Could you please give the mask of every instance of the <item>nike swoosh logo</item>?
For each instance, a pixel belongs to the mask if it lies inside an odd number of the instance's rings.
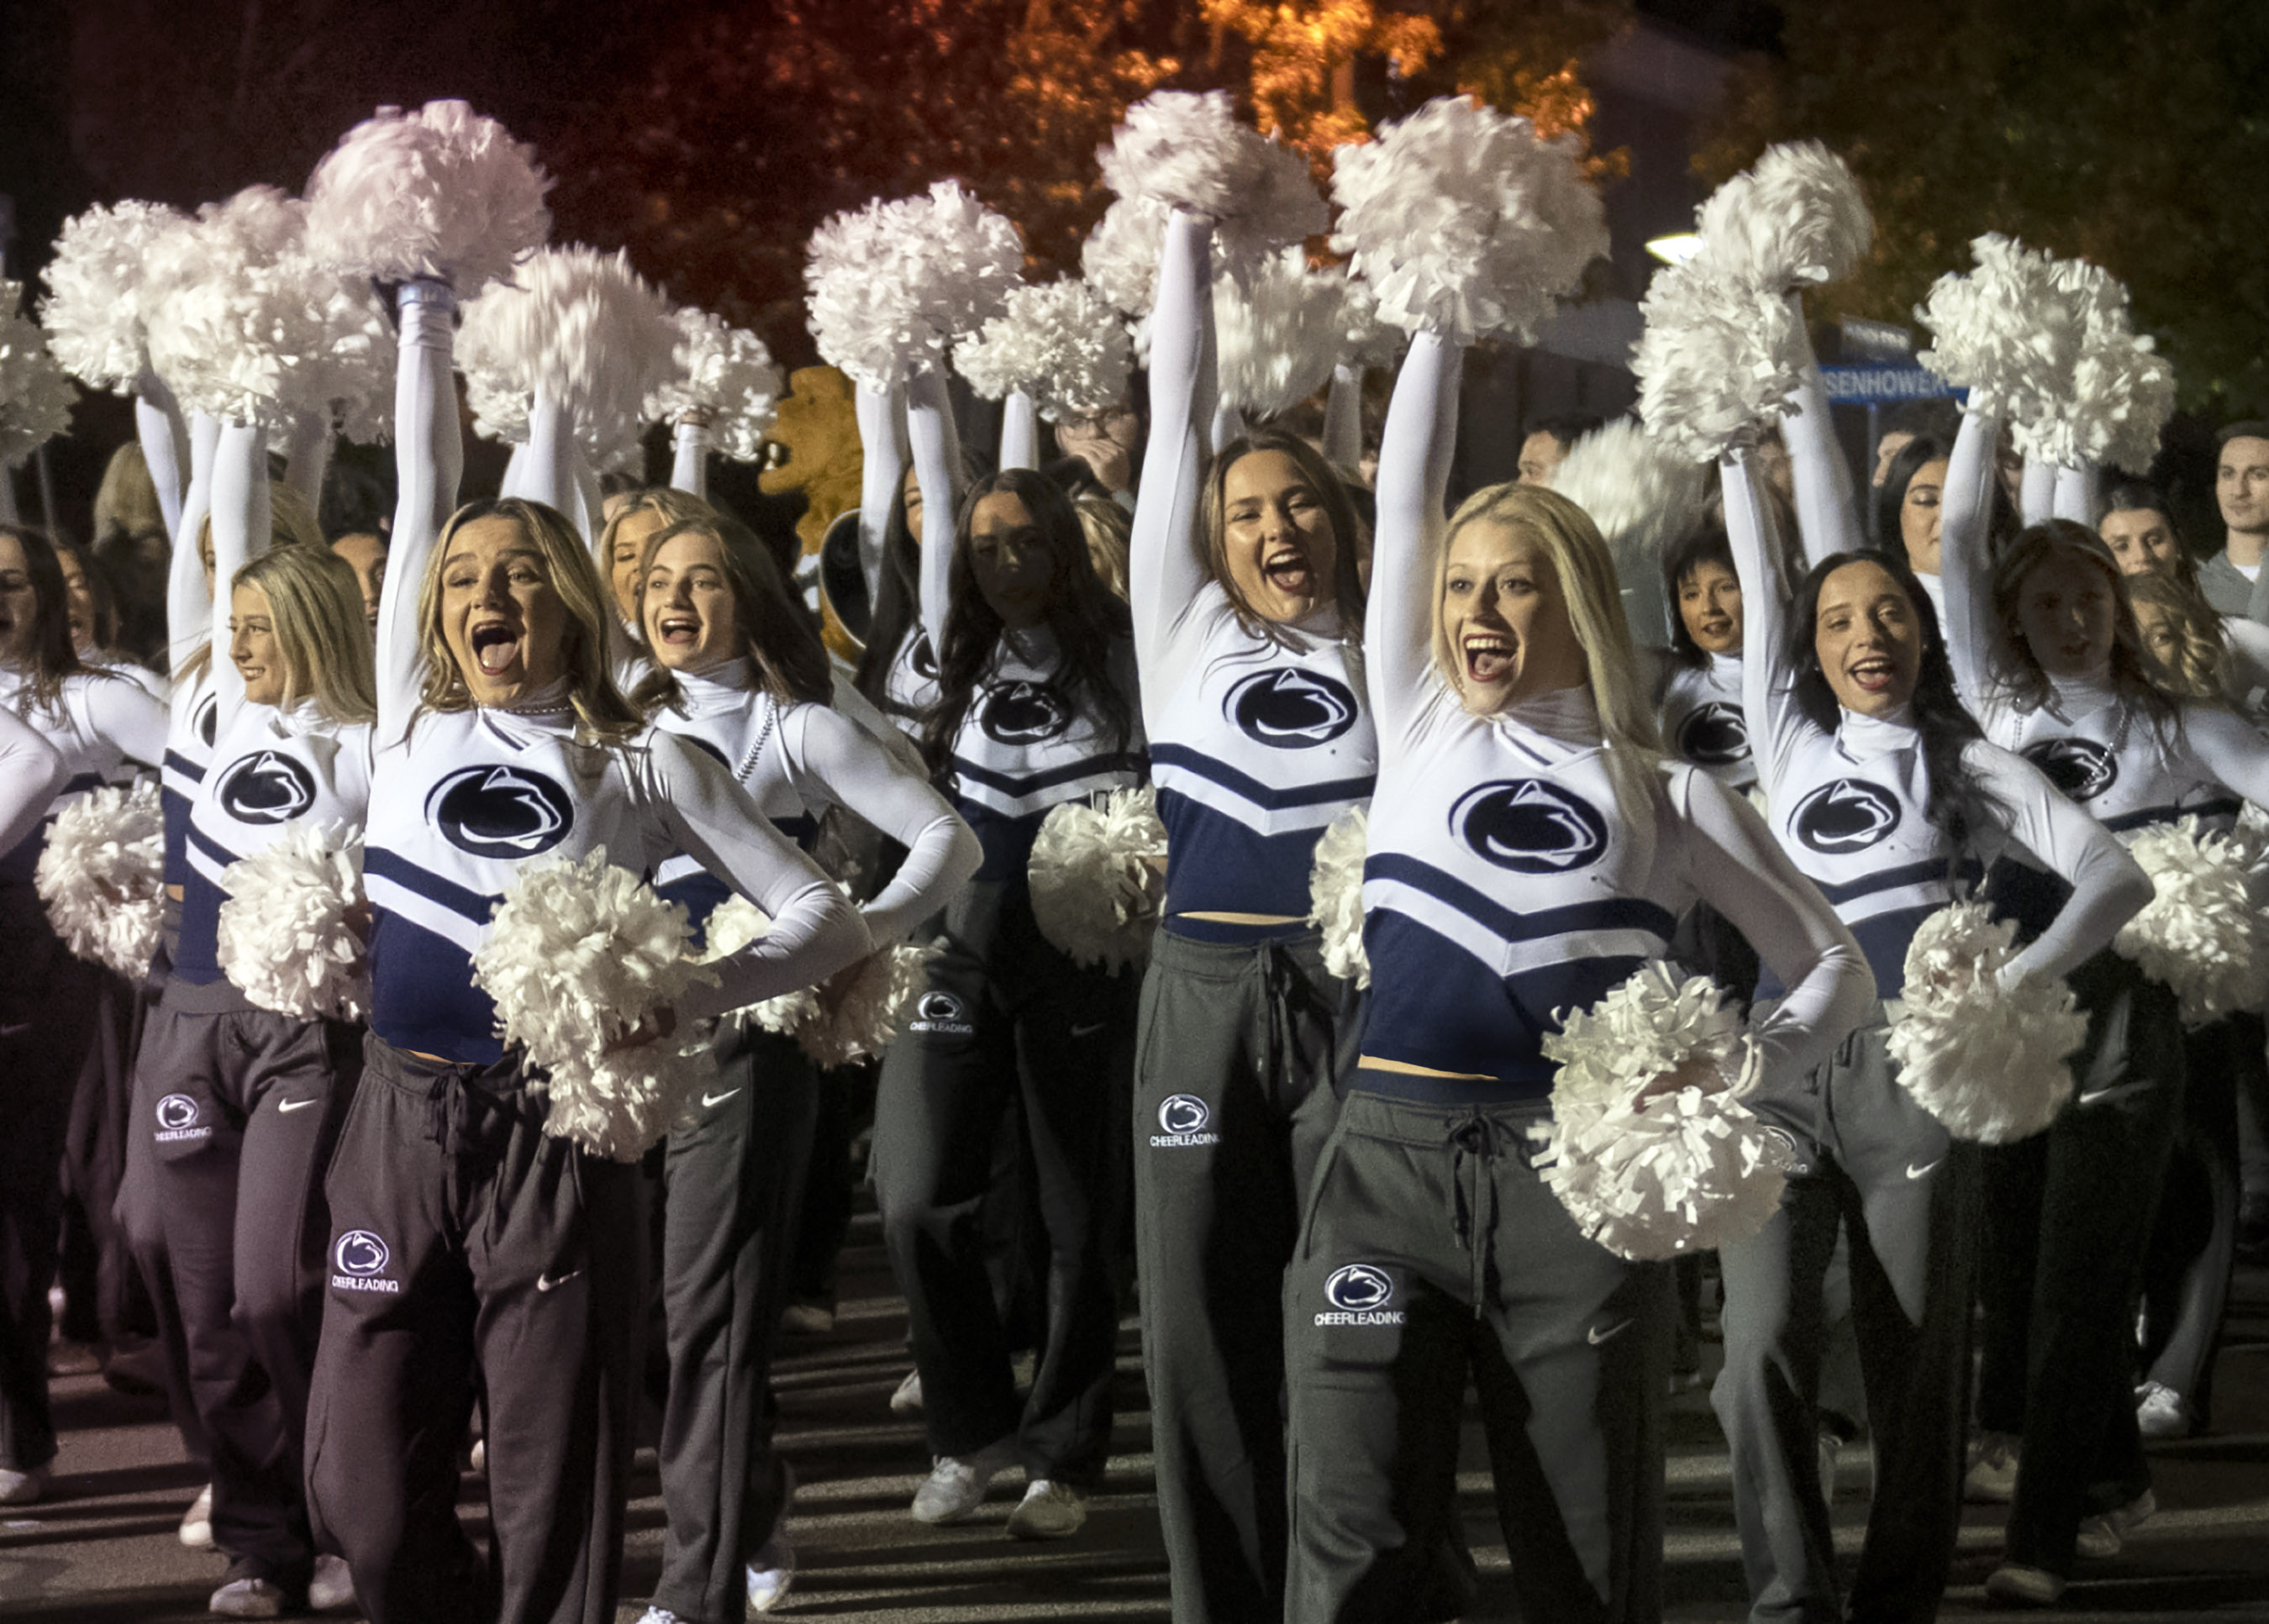
[[[550,1292],[576,1278],[583,1272],[580,1269],[556,1277],[547,1274],[540,1274],[536,1284],[539,1292]]]
[[[1069,1035],[1074,1038],[1080,1038],[1092,1035],[1102,1030],[1106,1022],[1099,1022],[1090,1024],[1071,1026]]]
[[[732,1097],[742,1090],[736,1088],[712,1096],[705,1093],[702,1103],[704,1109],[712,1108]]]
[[[2147,1080],[2127,1082],[2083,1093],[2078,1096],[2077,1104],[2083,1106],[2132,1094],[2150,1087]]]
[[[1603,1330],[1594,1327],[1587,1331],[1587,1340],[1591,1345],[1598,1346],[1610,1340],[1630,1326],[1634,1322],[1628,1318]]]
[[[278,1112],[289,1112],[315,1105],[321,1102],[314,1099],[282,1100],[278,1105]]]
[[[1944,1156],[1918,1167],[1911,1163],[1906,1167],[1906,1177],[1910,1181],[1918,1180],[1926,1176],[1943,1162]]]

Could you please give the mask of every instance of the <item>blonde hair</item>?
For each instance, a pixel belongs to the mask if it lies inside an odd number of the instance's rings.
[[[1610,553],[1593,519],[1573,501],[1546,486],[1510,482],[1483,488],[1467,498],[1452,516],[1436,561],[1431,647],[1434,662],[1454,694],[1463,692],[1461,665],[1442,618],[1450,553],[1457,536],[1468,527],[1486,523],[1500,524],[1541,549],[1551,566],[1578,644],[1585,653],[1587,680],[1600,720],[1609,777],[1622,804],[1634,815],[1653,802],[1653,780],[1663,753],[1654,709],[1649,703],[1621,602],[1620,585]]]
[[[269,487],[270,511],[270,550],[311,545],[321,550],[328,550],[314,510],[302,494],[281,483],[270,481]],[[178,683],[196,680],[212,659],[213,639],[209,636],[207,641],[182,660],[174,678]],[[201,560],[211,556],[211,515],[209,510],[201,520],[193,543]],[[215,616],[220,616],[220,605],[215,604]]]
[[[161,503],[139,441],[129,440],[117,447],[107,462],[93,503],[93,525],[98,546],[111,537],[164,536],[167,531]]]
[[[2170,577],[2153,574],[2125,578],[2126,591],[2140,624],[2142,609],[2152,609],[2166,615],[2175,631],[2177,646],[2171,664],[2160,659],[2147,635],[2139,636],[2139,646],[2146,669],[2160,685],[2184,698],[2220,704],[2228,699],[2225,651],[2220,631],[2219,616],[2197,589]]]
[[[614,567],[616,542],[620,527],[632,516],[643,513],[659,514],[665,528],[695,520],[714,525],[719,516],[713,506],[691,493],[670,487],[647,487],[630,493],[603,527],[593,552],[602,572],[610,576]]]
[[[1123,602],[1128,597],[1128,578],[1132,534],[1131,517],[1120,503],[1109,498],[1086,497],[1075,501],[1074,506],[1095,572],[1114,595]]]
[[[276,641],[285,666],[286,702],[311,697],[327,717],[342,725],[370,722],[377,716],[373,651],[357,579],[351,566],[326,549],[301,545],[278,548],[238,569],[230,587],[256,587],[266,597]]]
[[[612,599],[580,537],[567,519],[548,506],[516,497],[467,504],[452,515],[432,550],[418,589],[416,620],[425,669],[419,698],[421,710],[451,712],[473,708],[474,702],[443,631],[440,581],[454,537],[466,526],[486,518],[504,518],[516,522],[538,550],[548,584],[557,592],[573,623],[563,648],[571,705],[587,734],[598,742],[620,743],[642,729],[644,720],[616,685],[610,668],[608,633],[616,618]]]

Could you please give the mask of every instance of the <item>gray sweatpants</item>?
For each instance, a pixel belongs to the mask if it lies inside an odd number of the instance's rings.
[[[1317,1624],[1416,1619],[1448,1518],[1467,1373],[1478,1385],[1499,1514],[1523,1617],[1571,1624],[1659,1617],[1664,1470],[1662,1417],[1672,1303],[1667,1266],[1629,1263],[1585,1237],[1531,1163],[1548,1118],[1546,1104],[1428,1104],[1370,1090],[1412,1080],[1358,1071],[1317,1170],[1284,1294],[1293,1495],[1286,1619]]]
[[[1196,941],[1165,929],[1156,937],[1138,1022],[1133,1144],[1145,1369],[1151,1405],[1159,1502],[1176,1624],[1281,1617],[1286,1540],[1282,1289],[1311,1173],[1337,1112],[1332,1079],[1341,985],[1324,970],[1315,933],[1281,943],[1230,944]]]
[[[1732,1453],[1734,1502],[1755,1621],[1843,1620],[1828,1513],[1817,1468],[1820,1387],[1826,1339],[1824,1286],[1840,1223],[1849,1236],[1851,1305],[1875,1454],[1875,1495],[1847,1613],[1851,1620],[1930,1620],[1944,1588],[1958,1524],[1969,1390],[1970,1299],[1976,1265],[1979,1184],[1975,1147],[1957,1143],[1899,1084],[1880,1022],[1851,1034],[1798,1095],[1753,1101],[1757,1111],[1794,1140],[1798,1159],[1778,1213],[1754,1239],[1723,1249],[1725,1364],[1711,1397]]]

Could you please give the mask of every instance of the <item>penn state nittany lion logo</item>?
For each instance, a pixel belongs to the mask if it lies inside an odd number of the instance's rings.
[[[1065,732],[1071,720],[1071,710],[1056,692],[1044,684],[1020,679],[1003,683],[991,690],[980,703],[979,723],[985,732],[995,741],[1009,744],[1031,744],[1053,738]]]
[[[1571,872],[1598,860],[1608,848],[1608,823],[1593,805],[1561,786],[1542,779],[1519,779],[1487,783],[1467,792],[1451,810],[1451,829],[1474,851],[1492,864],[1520,873],[1542,875]]]
[[[2026,759],[2042,771],[2057,788],[2076,802],[2087,802],[2103,794],[2116,784],[2118,775],[2117,759],[2110,748],[2095,741],[2073,735],[2038,742],[2021,751]]]
[[[1393,1281],[1384,1271],[1365,1263],[1344,1266],[1327,1278],[1324,1295],[1336,1308],[1348,1312],[1371,1312],[1387,1307],[1394,1297]]]
[[[1225,715],[1249,738],[1266,746],[1282,749],[1304,749],[1329,743],[1345,734],[1355,724],[1358,709],[1352,691],[1330,677],[1298,668],[1282,668],[1250,675],[1234,685],[1224,704]]]
[[[383,1273],[390,1261],[390,1251],[381,1237],[366,1229],[350,1229],[341,1236],[336,1246],[335,1259],[337,1267],[343,1273],[366,1278]]]
[[[1731,765],[1746,758],[1750,752],[1744,719],[1739,708],[1721,701],[1710,701],[1690,712],[1679,727],[1675,747],[1680,757],[1698,765]]]
[[[914,673],[926,681],[935,682],[940,675],[940,668],[932,643],[927,632],[917,634],[910,656],[910,665]]]
[[[1178,1094],[1168,1097],[1160,1104],[1157,1118],[1161,1132],[1170,1134],[1189,1134],[1202,1132],[1209,1123],[1209,1109],[1202,1100],[1192,1096]]]
[[[218,713],[218,697],[210,695],[200,703],[194,718],[193,727],[205,746],[211,748],[216,741]]]
[[[1862,779],[1839,779],[1814,789],[1799,802],[1791,823],[1799,838],[1812,851],[1829,855],[1858,853],[1879,843],[1896,830],[1903,816],[1898,800],[1881,787]]]
[[[196,1125],[200,1114],[196,1103],[191,1096],[177,1093],[166,1096],[159,1101],[156,1109],[156,1118],[160,1130],[174,1131],[188,1129]]]
[[[440,781],[427,798],[427,817],[453,845],[477,857],[514,860],[542,853],[563,840],[573,824],[573,803],[565,791],[551,779],[524,768],[507,766],[476,766],[458,770]]]
[[[236,821],[255,824],[282,824],[300,815],[314,804],[316,791],[313,775],[300,761],[272,750],[262,749],[233,762],[219,779],[215,794],[222,808]]]

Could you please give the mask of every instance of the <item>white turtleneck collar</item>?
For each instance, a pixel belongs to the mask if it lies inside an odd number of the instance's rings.
[[[483,712],[494,715],[516,717],[539,722],[552,721],[562,716],[573,718],[573,707],[569,698],[569,681],[563,676],[506,705],[479,706]]]
[[[1837,735],[1848,753],[1857,757],[1874,757],[1914,748],[1919,737],[1910,705],[1902,705],[1883,717],[1872,717],[1843,709]]]
[[[705,712],[712,708],[746,706],[751,691],[758,688],[753,659],[743,656],[719,662],[698,672],[681,671],[671,672],[692,710]]]
[[[2117,704],[2119,698],[2111,685],[2110,660],[2108,653],[2097,667],[2076,677],[2050,677],[2051,705],[2062,719],[2071,722]]]
[[[1603,742],[1603,732],[1594,696],[1587,683],[1537,693],[1497,713],[1497,718],[1574,747],[1596,747]]]

